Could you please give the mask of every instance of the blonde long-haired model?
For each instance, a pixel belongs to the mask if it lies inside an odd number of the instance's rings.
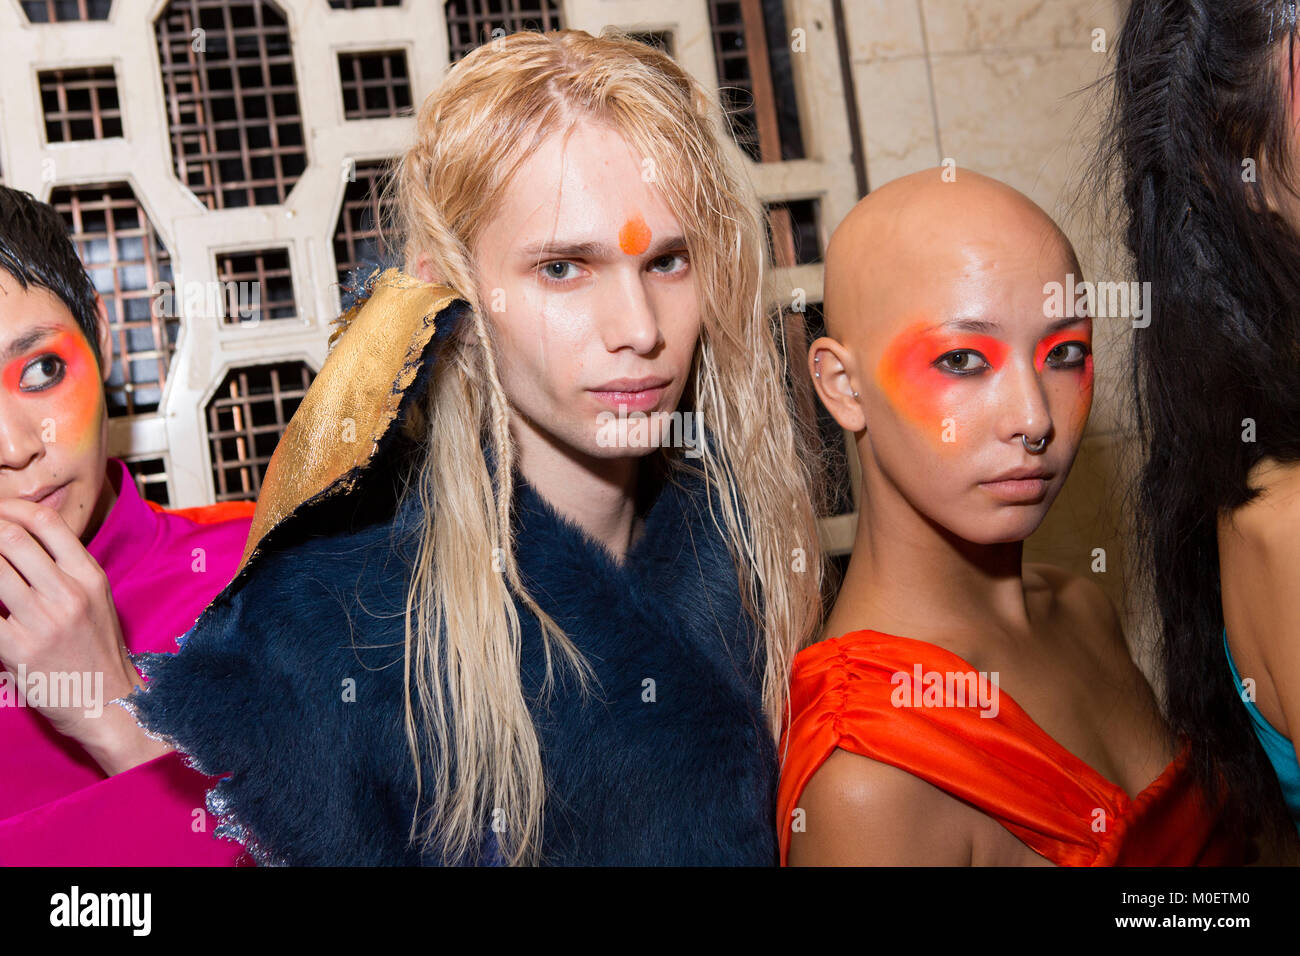
[[[264,491],[253,533],[246,567],[189,634],[179,655],[148,662],[151,688],[132,702],[145,724],[176,742],[206,772],[227,774],[208,801],[259,860],[298,862],[775,862],[773,804],[756,797],[748,847],[715,822],[747,808],[701,806],[695,792],[729,799],[708,774],[732,774],[709,748],[734,749],[761,791],[773,788],[791,657],[818,629],[824,574],[815,521],[820,487],[808,429],[791,411],[780,317],[765,286],[768,254],[760,205],[711,97],[667,55],[632,40],[563,31],[513,34],[481,46],[456,64],[419,110],[415,139],[389,183],[404,271],[377,277],[330,359],[358,377],[373,363],[341,358],[342,349],[395,335],[395,302],[441,288],[432,344],[422,394],[402,406],[402,433],[413,438],[387,536],[323,536],[325,505],[374,498],[376,457],[323,491],[299,481],[289,507]],[[353,702],[318,701],[293,683],[294,717],[273,713],[246,742],[213,672],[231,673],[236,645],[249,672],[283,669],[282,650],[307,655],[289,669],[329,666],[302,634],[332,628],[303,618],[330,603],[310,597],[319,580],[348,612],[349,643],[339,660],[361,662]],[[355,567],[396,539],[405,530],[402,601]],[[404,820],[409,852],[384,854],[334,830],[372,826],[371,816]],[[662,600],[683,615],[649,641],[627,635]],[[667,422],[627,413],[629,408],[694,417],[693,442],[674,440]],[[740,744],[744,689],[751,687],[763,741]],[[696,748],[699,780],[663,779],[647,761],[675,767]],[[359,709],[378,673],[401,710]],[[258,735],[293,747],[296,755],[278,763],[260,754]],[[266,480],[286,484],[292,424]],[[713,540],[730,560],[726,575],[699,558]],[[401,776],[384,762],[399,729],[406,753]],[[352,390],[327,365],[311,391]],[[725,606],[734,593],[752,630],[728,624]],[[611,600],[605,586],[627,572],[636,592]],[[347,561],[352,583],[316,562],[323,555]],[[331,793],[333,774],[379,778]],[[669,670],[663,660],[675,640],[692,652]],[[376,447],[389,448],[395,428],[378,427]],[[324,738],[368,753],[343,757]],[[619,695],[625,683],[641,695],[633,705]],[[693,488],[707,507],[692,521]],[[263,640],[238,638],[255,621]],[[520,539],[520,514],[530,515],[528,540]],[[320,445],[299,454],[309,463],[321,458]],[[300,768],[315,754],[326,766]]]

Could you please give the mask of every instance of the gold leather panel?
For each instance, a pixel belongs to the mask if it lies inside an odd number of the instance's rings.
[[[366,280],[371,294],[334,321],[340,327],[329,337],[333,348],[287,427],[268,465],[239,569],[246,565],[267,533],[301,505],[315,497],[349,491],[378,448],[378,443],[395,420],[403,395],[417,375],[422,356],[435,331],[435,317],[461,295],[449,286],[425,282],[392,267]]]

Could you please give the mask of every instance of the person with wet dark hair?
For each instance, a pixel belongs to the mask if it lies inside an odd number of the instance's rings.
[[[1134,0],[1118,37],[1112,123],[1097,170],[1099,182],[1112,177],[1122,190],[1125,237],[1140,281],[1151,283],[1149,325],[1134,330],[1131,384],[1143,459],[1135,488],[1138,531],[1160,621],[1159,647],[1169,722],[1192,741],[1195,766],[1240,829],[1271,834],[1283,850],[1292,842],[1288,818],[1300,828],[1300,773],[1293,741],[1300,732],[1300,607],[1293,598],[1300,579],[1300,182],[1297,165],[1300,65],[1296,3],[1253,0]]]
[[[67,235],[65,223],[50,205],[36,201],[29,193],[0,187],[0,222],[6,226],[0,233],[0,267],[26,291],[33,286],[46,289],[62,303],[88,341],[93,344],[97,337],[97,293]]]
[[[241,854],[235,844],[214,839],[203,800],[209,779],[188,768],[170,746],[149,737],[116,701],[142,682],[131,654],[169,650],[232,575],[243,550],[253,509],[249,502],[170,512],[142,499],[123,461],[107,455],[108,417],[103,384],[112,371],[111,335],[106,307],[83,268],[58,212],[24,192],[0,187],[0,742],[0,865],[227,865]]]

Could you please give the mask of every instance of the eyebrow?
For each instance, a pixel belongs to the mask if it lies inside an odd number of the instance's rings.
[[[520,256],[531,262],[539,262],[546,259],[605,259],[621,257],[626,254],[612,246],[601,242],[559,240],[541,240],[524,245],[519,252]],[[685,238],[679,235],[670,235],[655,240],[642,255],[653,260],[671,251],[688,247]]]
[[[0,360],[9,360],[29,350],[47,338],[63,331],[62,327],[56,326],[41,325],[33,328],[11,341],[7,347],[0,354]]]
[[[1002,331],[1002,327],[999,323],[985,320],[967,319],[960,319],[937,325],[932,328],[992,335]],[[1089,316],[1066,316],[1051,323],[1043,332],[1043,336],[1049,335],[1060,330],[1088,321]]]

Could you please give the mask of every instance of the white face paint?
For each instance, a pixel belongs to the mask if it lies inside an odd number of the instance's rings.
[[[582,123],[567,138],[552,134],[520,168],[494,217],[474,248],[482,302],[504,306],[486,316],[495,328],[501,352],[500,373],[507,396],[518,413],[515,427],[528,429],[581,454],[605,458],[643,455],[652,450],[643,443],[597,437],[609,412],[673,412],[686,386],[702,324],[695,280],[680,226],[653,185],[642,181],[641,160],[615,131],[603,126]]]

